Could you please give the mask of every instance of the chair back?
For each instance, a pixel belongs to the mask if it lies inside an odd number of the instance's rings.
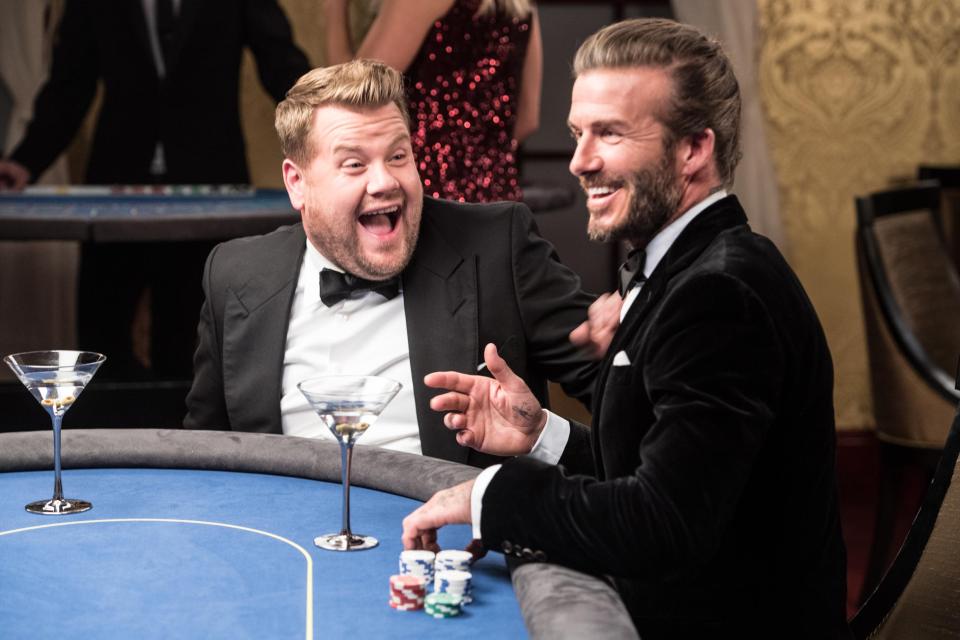
[[[960,394],[954,386],[953,376],[960,354],[960,277],[944,247],[938,219],[940,195],[937,183],[921,183],[914,187],[879,192],[857,198],[857,255],[878,437],[884,441],[905,446],[938,449],[942,447]]]
[[[930,640],[960,637],[960,468],[957,463],[960,446],[960,416],[955,416],[939,463],[920,510],[896,559],[878,587],[850,622],[855,639],[896,640]]]

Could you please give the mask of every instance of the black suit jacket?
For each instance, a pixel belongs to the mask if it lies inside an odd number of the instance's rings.
[[[613,576],[642,638],[701,637],[827,638],[845,635],[845,553],[840,532],[834,467],[835,445],[830,354],[816,314],[795,275],[769,240],[751,233],[737,198],[730,196],[705,210],[682,232],[644,286],[624,319],[601,366],[593,408],[594,430],[575,428],[558,468],[520,457],[505,464],[485,491],[481,524],[485,546]]]
[[[239,112],[238,88],[242,49],[249,47],[255,57],[262,84],[275,100],[280,100],[300,75],[310,69],[307,59],[293,43],[288,21],[274,0],[181,0],[174,50],[164,81],[158,77],[149,42],[147,25],[140,0],[68,0],[58,29],[50,76],[35,101],[33,117],[24,139],[10,156],[38,177],[71,142],[92,101],[99,81],[103,86],[103,98],[87,168],[87,183],[143,183],[150,180],[149,169],[157,142],[163,143],[167,168],[167,183],[242,183],[249,182]]]
[[[487,343],[507,345],[502,354],[514,370],[528,382],[542,401],[546,399],[546,379],[560,382],[568,393],[588,404],[597,366],[569,343],[568,332],[584,320],[592,297],[581,291],[579,277],[560,263],[551,245],[539,235],[529,210],[522,204],[465,205],[425,198],[419,240],[410,263],[402,275],[404,302],[417,416],[424,455],[483,465],[490,459],[458,445],[452,432],[443,426],[441,414],[429,409],[429,399],[440,392],[424,387],[423,376],[431,371],[452,370],[474,373]],[[281,433],[280,401],[283,359],[288,321],[305,245],[305,232],[300,224],[281,228],[268,235],[230,241],[215,248],[208,259],[203,282],[206,298],[201,314],[193,386],[187,398],[186,427]]]

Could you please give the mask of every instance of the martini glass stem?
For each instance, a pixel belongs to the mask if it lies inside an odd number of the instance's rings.
[[[342,474],[343,496],[342,530],[340,535],[345,535],[347,539],[348,548],[353,534],[350,529],[350,479],[353,445],[341,442],[341,468]]]
[[[63,501],[61,477],[61,428],[63,416],[55,413],[51,413],[51,417],[54,435],[54,460],[55,480],[53,501]]]

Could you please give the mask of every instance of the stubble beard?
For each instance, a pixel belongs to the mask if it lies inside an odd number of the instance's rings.
[[[672,154],[666,152],[657,166],[637,171],[626,180],[626,186],[631,192],[626,219],[620,226],[610,227],[594,226],[592,217],[588,224],[588,236],[591,240],[601,242],[628,241],[635,246],[645,246],[654,235],[665,226],[678,209],[682,200],[683,194],[677,173],[672,161]]]
[[[377,260],[362,250],[359,235],[360,231],[353,227],[357,222],[353,219],[346,221],[335,228],[328,228],[313,236],[312,239],[322,255],[348,273],[365,279],[377,281],[391,278],[402,272],[410,261],[418,240],[421,210],[408,210],[403,213],[407,218],[406,231],[401,241],[402,248],[393,258],[386,260]]]

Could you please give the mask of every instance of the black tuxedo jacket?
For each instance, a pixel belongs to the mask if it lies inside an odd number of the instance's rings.
[[[141,0],[68,0],[57,33],[50,76],[35,101],[33,117],[24,139],[10,156],[38,177],[70,143],[91,104],[99,81],[103,87],[103,100],[89,157],[86,179],[90,183],[143,183],[150,180],[149,169],[157,142],[163,143],[167,168],[167,183],[242,183],[249,182],[240,119],[238,93],[242,49],[250,47],[264,88],[277,101],[310,66],[304,54],[293,44],[289,23],[275,0],[181,0],[174,49],[164,80],[159,79],[151,52],[147,25]]]
[[[594,429],[574,428],[558,468],[520,457],[503,465],[484,494],[481,524],[485,546],[613,576],[642,638],[699,637],[827,638],[845,635],[845,553],[840,532],[834,466],[835,447],[831,358],[816,313],[798,281],[774,245],[751,232],[736,197],[730,196],[705,210],[682,232],[644,286],[624,319],[600,368],[593,407]]]
[[[545,400],[547,378],[561,383],[567,392],[588,404],[597,366],[569,343],[568,332],[584,320],[592,297],[581,291],[579,277],[560,263],[551,245],[538,234],[532,216],[523,204],[466,205],[425,198],[419,240],[410,263],[401,275],[417,415],[423,454],[456,461],[484,464],[490,459],[458,445],[453,433],[442,425],[442,414],[429,409],[429,400],[439,392],[425,387],[422,377],[429,372],[447,370],[475,373],[485,344],[507,345],[502,354],[514,370]],[[186,428],[282,433],[280,408],[282,369],[288,321],[305,245],[305,232],[300,224],[281,228],[268,235],[230,241],[215,248],[208,259],[203,282],[206,297],[199,324],[199,346],[194,360],[195,378],[187,400]]]

